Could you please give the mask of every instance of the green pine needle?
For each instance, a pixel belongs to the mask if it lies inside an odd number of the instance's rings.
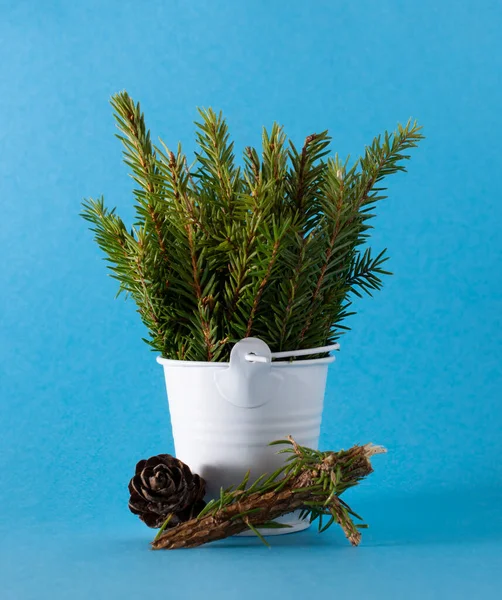
[[[170,513],[160,528],[155,538],[154,537],[154,541],[158,539],[162,534],[167,527],[173,517],[173,513]]]
[[[254,527],[250,522],[246,522],[246,524],[251,531],[259,538],[266,547],[270,548],[270,545],[264,537],[257,528]]]

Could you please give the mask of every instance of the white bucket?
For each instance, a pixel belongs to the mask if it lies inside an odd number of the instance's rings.
[[[209,498],[219,495],[220,489],[239,484],[249,468],[251,472],[250,481],[264,473],[271,473],[284,464],[284,455],[277,455],[278,448],[267,446],[270,442],[292,435],[299,444],[314,448],[318,446],[328,366],[335,360],[334,356],[290,362],[272,362],[273,358],[317,354],[339,348],[337,344],[321,348],[292,352],[272,353],[264,342],[256,338],[246,338],[234,345],[229,362],[200,362],[171,360],[158,357],[157,361],[164,367],[176,456],[207,481]],[[265,533],[287,533],[308,527],[308,522],[300,521],[292,515],[284,520],[291,528],[270,530]]]

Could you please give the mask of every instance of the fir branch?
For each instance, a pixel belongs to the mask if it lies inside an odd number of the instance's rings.
[[[374,205],[384,198],[381,180],[404,169],[403,162],[410,157],[405,153],[422,139],[420,127],[412,120],[392,133],[377,137],[352,168],[338,159],[325,159],[330,141],[327,131],[307,137],[300,151],[288,142],[281,126],[274,124],[270,131],[263,130],[261,157],[253,147],[246,148],[243,168],[237,167],[226,121],[212,110],[202,111],[197,133],[199,147],[194,164],[189,166],[180,145],[175,155],[164,146],[153,145],[139,105],[123,91],[111,99],[126,161],[133,177],[136,220],[130,233],[114,211],[107,211],[104,206],[84,204],[83,216],[90,222],[121,291],[132,297],[151,335],[150,346],[167,357],[188,360],[228,360],[232,344],[248,334],[260,336],[274,351],[321,346],[343,334],[351,297],[381,289],[384,255],[373,258],[367,247]]]
[[[247,298],[242,293],[247,284],[254,290],[254,297],[249,299],[252,304],[247,320],[245,335],[248,336],[260,301],[272,272],[278,250],[275,246],[277,240],[271,241],[274,245],[272,256],[266,253],[261,257],[257,247],[264,240],[268,244],[269,228],[275,229],[276,216],[281,216],[276,204],[282,201],[286,176],[287,153],[284,148],[285,136],[281,127],[275,122],[269,132],[264,128],[262,134],[262,160],[261,164],[255,149],[250,147],[246,148],[245,160],[246,164],[247,195],[240,198],[250,198],[249,204],[244,206],[244,221],[243,236],[239,240],[239,231],[237,235],[241,251],[237,251],[237,260],[231,259],[229,273],[229,290],[233,287],[228,314],[228,322],[231,322],[240,301]],[[252,268],[251,260],[260,261],[268,261],[262,280],[256,285],[256,276],[260,270]]]
[[[150,317],[155,327],[156,332],[161,338],[162,336],[161,325],[152,302],[151,293],[147,284],[147,277],[144,271],[143,262],[143,258],[145,255],[145,242],[139,235],[137,238],[138,254],[134,257],[136,269],[135,270],[139,279],[145,300],[144,302]]]
[[[217,196],[222,201],[222,209],[231,217],[234,207],[234,196],[240,184],[239,177],[239,169],[234,166],[233,142],[229,142],[228,126],[222,116],[221,111],[218,115],[210,108],[206,110],[199,109],[199,114],[202,118],[202,122],[197,122],[197,139],[201,152],[196,154],[197,159],[200,166],[196,176],[218,192]]]
[[[416,147],[419,141],[423,139],[421,132],[422,128],[416,122],[409,119],[405,126],[399,125],[396,131],[390,134],[386,131],[383,137],[383,143],[381,136],[375,137],[372,144],[366,148],[364,156],[359,159],[360,173],[355,202],[358,210],[367,204],[386,198],[377,194],[385,189],[374,190],[375,184],[390,175],[400,172],[405,172],[406,168],[401,161],[408,160],[410,156],[402,153],[406,150]]]
[[[372,456],[385,452],[384,448],[370,444],[355,446],[346,451],[334,452],[322,452],[299,445],[290,437],[275,443],[289,446],[280,452],[288,452],[289,458],[282,467],[270,475],[263,475],[252,486],[248,485],[249,473],[245,477],[243,482],[234,488],[222,490],[219,498],[209,502],[196,518],[166,530],[152,542],[153,549],[170,549],[194,547],[231,536],[249,529],[259,533],[258,528],[280,526],[275,521],[278,517],[296,510],[302,510],[305,518],[320,521],[320,530],[325,531],[334,521],[340,525],[351,544],[356,545],[360,542],[359,526],[354,523],[353,518],[360,519],[340,497],[347,489],[356,485],[373,471],[370,460]],[[329,523],[321,527],[324,514],[331,517]]]
[[[342,169],[337,156],[334,161],[329,163],[328,170],[324,192],[326,196],[326,207],[329,217],[331,216],[328,211],[332,208],[334,209],[334,217],[332,221],[328,244],[325,250],[324,257],[313,293],[312,292],[311,306],[305,320],[305,324],[302,329],[299,336],[300,344],[305,338],[306,334],[310,327],[313,319],[322,287],[325,281],[326,275],[335,250],[335,244],[342,226],[342,220],[348,211],[344,210],[346,188],[347,188],[344,169]],[[349,172],[349,182],[351,175]]]
[[[256,244],[267,237],[270,219],[275,220],[277,202],[282,200],[286,171],[287,154],[284,148],[285,136],[280,126],[274,123],[269,134],[264,127],[262,134],[262,163],[254,148],[247,147],[245,151],[246,179],[248,190],[240,195],[242,204],[244,225],[235,232],[239,247],[234,258],[230,256],[229,275],[227,282],[227,295],[230,299],[227,315],[228,322],[231,323],[245,286],[251,284],[253,276],[250,261],[257,258]],[[258,286],[249,317],[252,321],[267,282],[268,276],[266,281],[262,280]]]
[[[186,238],[188,245],[193,281],[192,285],[194,290],[205,348],[205,358],[209,361],[213,360],[215,346],[211,329],[210,320],[206,315],[211,309],[208,302],[208,296],[204,294],[199,264],[199,256],[196,247],[196,231],[194,225],[195,218],[194,214],[194,205],[191,199],[187,193],[181,179],[182,168],[186,165],[185,158],[181,153],[181,147],[178,152],[178,159],[172,152],[168,151],[170,175],[173,192],[178,204],[180,210],[184,211],[185,218],[183,224],[186,234]]]
[[[275,196],[275,202],[282,198],[288,174],[287,167],[288,153],[285,148],[286,137],[281,126],[274,122],[269,133],[264,127],[262,133],[262,179],[268,183],[271,194]]]
[[[240,249],[236,256],[230,256],[229,275],[226,285],[226,295],[229,300],[226,312],[227,318],[227,322],[231,323],[246,280],[249,275],[249,262],[254,253],[254,245],[256,238],[258,228],[264,208],[264,203],[260,197],[260,188],[261,184],[260,169],[260,162],[256,152],[253,148],[247,147],[245,151],[246,163],[247,170],[252,173],[252,177],[248,178],[247,183],[249,187],[249,197],[253,200],[249,210],[251,217],[246,220],[243,236],[244,239]]]
[[[280,351],[284,350],[284,346],[287,336],[288,328],[293,312],[295,305],[295,299],[301,283],[301,274],[305,267],[306,251],[309,238],[302,236],[301,237],[298,254],[292,275],[287,284],[289,288],[287,295],[287,303],[283,313],[280,326],[279,349]]]
[[[272,248],[264,274],[258,284],[257,290],[253,301],[247,324],[246,334],[245,337],[249,337],[251,334],[255,317],[262,297],[266,287],[270,279],[280,251],[282,241],[288,231],[290,223],[287,220],[280,229],[273,222],[273,241]]]
[[[372,258],[370,248],[366,248],[364,252],[359,252],[355,255],[348,279],[347,277],[346,284],[352,293],[359,297],[363,295],[358,291],[358,287],[362,291],[371,296],[371,290],[380,290],[382,286],[382,282],[379,275],[391,275],[392,273],[383,269],[382,266],[389,258],[385,255],[386,249],[379,253],[377,257]]]
[[[315,140],[316,134],[312,134],[306,138],[305,142],[302,149],[301,156],[299,162],[297,183],[295,193],[295,200],[298,210],[303,210],[304,197],[305,187],[305,174],[307,159],[307,149],[310,143]]]
[[[327,130],[319,134],[313,133],[306,138],[300,153],[295,149],[294,143],[290,142],[289,156],[292,168],[289,174],[288,180],[289,188],[289,194],[299,215],[308,217],[310,213],[315,206],[311,206],[317,197],[318,186],[322,180],[326,165],[321,159],[328,154],[327,146],[328,147],[331,139],[328,135]]]
[[[197,185],[195,182],[187,162],[186,155],[183,158],[183,164],[187,180],[190,184],[190,192],[186,189],[185,193],[186,199],[185,203],[189,211],[189,214],[194,226],[198,228],[206,237],[210,238],[210,233],[200,216],[196,214],[195,202],[188,197],[190,197],[190,193],[196,196],[200,193]]]
[[[252,175],[252,179],[254,180],[254,185],[248,185],[252,189],[258,187],[260,180],[260,162],[257,154],[255,149],[249,146],[245,148],[246,167],[247,166]]]
[[[136,236],[129,234],[122,220],[115,213],[114,209],[110,211],[104,206],[104,200],[101,198],[97,200],[88,200],[83,203],[82,217],[93,224],[93,229],[97,243],[108,256],[108,261],[115,265],[110,267],[114,273],[113,277],[120,281],[121,285],[120,290],[131,293],[138,304],[140,313],[144,322],[149,328],[154,338],[162,339],[165,335],[160,320],[150,299],[150,291],[147,285],[144,270],[144,242],[136,232]]]
[[[124,161],[132,170],[134,180],[146,191],[145,196],[137,190],[135,194],[143,211],[143,215],[150,219],[153,225],[158,243],[163,259],[167,261],[166,247],[162,230],[162,218],[157,207],[157,195],[161,193],[159,183],[155,152],[152,145],[149,132],[146,127],[144,117],[139,103],[135,104],[128,94],[124,91],[112,97],[111,104],[115,111],[114,116],[118,127],[123,135],[117,134],[124,146]]]
[[[257,292],[252,306],[247,325],[246,337],[250,337],[253,324],[253,321],[266,285],[269,279],[278,254],[280,244],[280,240],[276,240],[274,243],[272,253],[265,273],[259,284]]]
[[[400,162],[409,158],[403,151],[416,146],[422,136],[420,127],[410,120],[403,128],[400,124],[394,133],[385,132],[383,142],[380,137],[376,137],[371,146],[367,148],[365,154],[354,167],[347,172],[346,165],[342,165],[336,156],[334,161],[329,161],[324,190],[328,201],[324,206],[329,216],[329,205],[334,204],[336,208],[332,231],[312,297],[311,307],[299,337],[303,341],[312,324],[314,317],[320,306],[325,305],[322,292],[329,269],[333,270],[333,264],[350,278],[349,266],[352,262],[357,246],[366,241],[369,226],[365,223],[374,216],[368,212],[368,206],[377,201],[386,198],[380,193],[384,188],[374,189],[375,184],[387,176],[406,169]],[[341,287],[335,279],[335,286],[344,289],[346,294],[352,292],[358,296],[357,285],[351,286],[348,281]],[[369,277],[375,289],[380,289],[380,279]],[[356,172],[357,165],[361,171]]]
[[[91,230],[94,234],[94,238],[100,248],[108,256],[107,260],[112,266],[107,267],[115,273],[114,277],[118,279],[120,283],[119,292],[133,293],[134,289],[133,281],[135,275],[134,271],[130,266],[131,258],[126,247],[127,230],[122,220],[115,213],[115,209],[109,210],[105,207],[103,196],[96,200],[83,200],[81,216],[92,225]]]

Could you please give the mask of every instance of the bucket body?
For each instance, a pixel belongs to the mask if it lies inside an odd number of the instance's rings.
[[[284,464],[285,454],[277,454],[278,446],[267,446],[272,441],[291,435],[299,444],[317,448],[319,437],[328,367],[335,357],[291,362],[272,362],[268,348],[263,342],[254,338],[247,338],[234,346],[229,363],[179,361],[157,358],[164,369],[176,456],[207,481],[208,497],[219,496],[220,488],[238,484],[249,469],[251,473],[250,481],[265,473],[271,473]],[[268,362],[248,362],[243,357],[249,358],[251,352],[252,356],[268,354]],[[285,532],[289,530],[278,529],[273,532]]]

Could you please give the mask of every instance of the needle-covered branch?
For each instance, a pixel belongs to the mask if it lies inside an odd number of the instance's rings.
[[[194,547],[231,536],[250,529],[262,538],[258,528],[272,528],[285,526],[275,522],[276,518],[300,509],[304,518],[318,522],[320,531],[326,531],[334,522],[340,525],[351,544],[358,545],[361,538],[360,529],[365,527],[360,518],[340,497],[347,489],[356,485],[373,471],[371,461],[373,455],[385,452],[384,448],[370,444],[355,446],[347,450],[322,452],[298,445],[291,437],[273,444],[288,444],[281,452],[290,454],[284,466],[274,473],[262,476],[252,484],[248,485],[249,473],[237,487],[221,492],[220,498],[210,501],[196,518],[161,532],[152,543],[152,549],[173,549]]]
[[[97,243],[108,257],[112,274],[135,301],[150,334],[149,345],[166,358],[199,361],[227,361],[233,344],[246,336],[260,337],[274,352],[331,345],[346,329],[347,307],[353,297],[378,290],[382,285],[384,254],[370,253],[367,245],[375,204],[384,198],[383,178],[405,170],[408,151],[422,140],[421,128],[413,121],[375,139],[352,166],[337,156],[329,157],[331,139],[326,131],[309,135],[297,149],[277,123],[263,132],[261,149],[247,147],[240,165],[223,114],[201,109],[196,134],[197,147],[192,165],[179,144],[175,154],[162,142],[154,144],[140,106],[125,91],[113,96],[112,105],[125,160],[134,181],[135,222],[130,234],[114,210],[107,210],[102,200],[84,202],[83,217],[91,222]]]

